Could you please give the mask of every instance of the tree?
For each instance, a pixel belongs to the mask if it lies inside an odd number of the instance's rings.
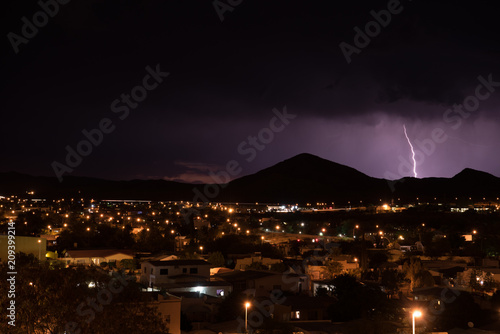
[[[217,321],[224,321],[233,320],[243,315],[244,317],[244,306],[243,308],[244,303],[248,301],[248,298],[243,294],[239,294],[235,292],[231,293],[222,300],[219,306],[216,316]]]
[[[70,332],[67,326],[73,329],[71,332],[77,333],[76,328],[81,329],[81,333],[106,333],[112,327],[114,332],[120,332],[137,334],[142,333],[165,333],[166,326],[156,308],[150,301],[150,297],[142,294],[139,286],[134,282],[127,282],[122,276],[111,277],[96,267],[84,267],[68,268],[52,267],[47,263],[40,263],[32,256],[18,254],[16,261],[16,327],[9,326],[5,320],[0,323],[0,333],[22,334],[57,333]],[[5,310],[11,302],[8,296],[8,284],[0,284],[0,304]],[[0,264],[0,278],[4,283],[9,277],[5,264]],[[91,307],[89,303],[94,303],[95,307]]]
[[[463,328],[468,328],[468,323],[470,322],[474,323],[474,327],[479,327],[489,320],[489,314],[480,308],[478,304],[474,302],[473,297],[468,293],[463,291],[451,302],[446,304],[443,311],[437,314],[433,322],[435,328],[441,331],[445,331],[456,327]]]
[[[315,296],[318,297],[328,297],[330,292],[328,288],[324,287],[318,287],[315,292]]]
[[[371,288],[363,285],[358,282],[354,276],[346,274],[342,274],[333,279],[333,284],[335,288],[333,292],[338,301],[330,306],[327,310],[332,321],[349,321],[363,317],[371,317],[376,316],[385,317],[393,314],[394,312],[388,312],[387,303],[388,301],[380,290]]]
[[[209,257],[208,258],[208,262],[214,267],[221,267],[225,265],[225,261],[224,257],[222,253],[218,251],[211,253]]]
[[[136,260],[134,259],[122,259],[119,264],[119,268],[123,270],[129,270],[129,272],[132,272],[136,270],[137,269]]]
[[[417,278],[416,287],[431,287],[435,285],[435,282],[433,277],[431,273],[427,270],[422,270],[418,276]]]
[[[430,242],[426,244],[425,251],[425,255],[433,257],[436,257],[445,255],[450,254],[451,250],[450,240],[447,238],[438,238],[438,239]]]
[[[340,299],[345,297],[351,294],[358,289],[361,285],[354,276],[347,274],[343,274],[335,277],[332,283],[334,287],[334,295]]]
[[[325,280],[326,279],[331,279],[342,272],[343,267],[341,263],[339,262],[330,260],[325,262],[322,271]]]
[[[497,309],[499,309],[500,307],[500,290],[498,290],[492,295],[491,300],[492,306]]]
[[[277,262],[279,263],[275,263],[270,266],[270,270],[272,271],[279,272],[283,273],[284,272],[288,269],[288,266],[282,262]]]
[[[422,263],[421,263],[420,259],[416,258],[411,258],[411,259],[405,262],[403,266],[403,271],[405,275],[406,278],[410,280],[410,289],[413,290],[416,286],[417,281],[421,272],[423,269]]]
[[[181,331],[185,331],[187,332],[192,330],[193,326],[192,327],[192,322],[188,319],[187,315],[183,312],[181,312],[181,318],[180,323]]]
[[[257,261],[256,262],[252,262],[251,264],[246,266],[245,269],[248,270],[267,270],[268,268],[261,263],[263,262]]]
[[[369,263],[369,267],[372,268],[377,268],[382,264],[388,261],[388,257],[385,251],[376,251],[370,258]]]
[[[485,292],[483,291],[489,291],[493,290],[495,286],[495,282],[491,273],[490,272],[486,272],[486,273],[480,270],[473,270],[470,275],[469,280],[469,285],[473,290]]]
[[[391,269],[387,269],[381,272],[381,285],[385,287],[386,293],[390,296],[391,296],[396,293],[399,289],[399,285],[401,281],[401,279],[400,275],[397,270]]]

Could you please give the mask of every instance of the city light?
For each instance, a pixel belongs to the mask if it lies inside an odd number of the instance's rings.
[[[412,322],[413,334],[415,334],[415,318],[418,318],[422,316],[422,315],[421,311],[417,310],[412,313]]]
[[[252,305],[248,302],[246,302],[245,305],[245,331],[247,334],[248,330],[248,325],[247,327],[248,321],[248,308]]]

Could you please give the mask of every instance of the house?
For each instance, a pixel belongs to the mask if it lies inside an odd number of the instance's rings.
[[[203,260],[191,260],[149,261],[141,263],[141,271],[140,282],[152,288],[159,288],[168,292],[176,294],[191,292],[210,296],[223,298],[232,292],[232,285],[224,280],[217,277],[210,277],[210,263]]]
[[[471,286],[470,280],[474,277],[479,285],[483,286],[483,284],[491,287],[495,285],[498,286],[500,283],[500,268],[470,267],[461,272],[462,273],[457,273],[457,278],[456,280],[459,285],[466,288],[470,288]]]
[[[264,257],[263,257],[259,254],[255,254],[244,258],[238,258],[236,261],[235,270],[245,270],[247,266],[248,266],[255,262],[258,262],[269,269],[271,265],[283,262],[279,259],[275,259]]]
[[[329,293],[334,290],[334,283],[333,279],[329,279],[325,280],[317,280],[311,281],[311,287],[312,295],[315,296],[316,296],[316,292],[318,291],[318,288],[322,288],[326,289]]]
[[[217,274],[214,276],[231,283],[235,292],[243,292],[255,296],[268,296],[271,291],[276,290],[288,291],[296,293],[304,292],[309,289],[306,275],[301,275],[294,273],[280,273],[268,271],[247,270],[243,271],[236,270],[231,272]]]
[[[202,260],[185,259],[183,260],[155,261],[146,261],[141,264],[141,274],[140,281],[149,286],[155,286],[164,283],[174,283],[177,281],[184,279],[196,278],[202,280],[209,280],[210,274],[210,263],[206,261]]]
[[[183,250],[188,246],[191,241],[191,239],[186,237],[187,236],[176,236],[175,239],[175,251],[178,252],[182,251]]]
[[[320,280],[331,279],[330,275],[326,272],[326,266],[322,265],[322,263],[318,263],[318,265],[312,264],[308,264],[306,268],[306,272],[309,277],[311,281],[316,280]],[[343,256],[337,256],[331,257],[331,261],[338,262],[342,266],[341,273],[348,273],[359,268],[359,263],[357,259],[351,256],[341,255]]]
[[[171,283],[159,283],[154,285],[155,287],[177,295],[178,294],[189,292],[200,294],[204,294],[208,296],[220,298],[224,298],[232,292],[232,285],[229,283],[219,278],[211,277],[208,279],[200,276],[188,275],[181,275],[171,280]]]
[[[31,254],[37,258],[41,261],[45,261],[46,255],[47,240],[43,238],[24,236],[15,236],[15,249],[16,253],[20,253]],[[9,235],[0,235],[0,262],[8,262],[8,255]]]
[[[165,294],[160,294],[157,296],[157,300],[152,302],[153,305],[157,307],[158,311],[163,319],[167,323],[168,329],[168,333],[175,334],[181,334],[180,324],[181,322],[181,298],[167,293]]]
[[[434,286],[436,287],[431,287],[415,288],[413,291],[413,300],[419,302],[434,302],[438,305],[441,305],[442,302],[448,302],[455,299],[455,298],[462,293],[467,293],[464,291],[459,291],[459,290],[442,286],[440,287]]]
[[[179,259],[179,257],[175,255],[171,254],[161,254],[163,255],[159,255],[151,259],[153,261],[166,261],[175,260]]]
[[[187,319],[193,323],[211,322],[215,322],[216,319],[215,316],[217,313],[218,307],[222,301],[222,299],[207,295],[202,293],[192,292],[186,292],[182,293],[176,293],[176,295],[182,298],[181,305],[181,311],[185,314]]]
[[[279,321],[307,321],[330,320],[327,310],[330,305],[334,303],[336,299],[331,297],[318,297],[302,296],[287,296],[285,300],[281,303],[277,303],[274,305],[273,318]]]
[[[102,263],[111,263],[116,265],[122,260],[133,260],[134,256],[134,252],[129,250],[101,249],[96,249],[92,250],[71,250],[66,252],[62,260],[64,262],[69,265],[71,264],[76,265],[99,265]]]

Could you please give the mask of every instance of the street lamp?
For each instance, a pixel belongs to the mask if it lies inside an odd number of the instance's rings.
[[[246,302],[245,305],[245,330],[246,334],[248,331],[247,326],[248,320],[247,322],[248,316],[248,308],[252,305],[248,302]]]
[[[359,225],[355,225],[355,227],[353,229],[353,238],[355,238],[355,230],[359,228]]]
[[[39,247],[39,259],[41,262],[41,241],[42,243],[41,239],[38,239]]]
[[[421,311],[420,311],[417,310],[412,313],[412,320],[413,330],[413,334],[415,334],[415,318],[417,317],[421,317],[422,315]]]

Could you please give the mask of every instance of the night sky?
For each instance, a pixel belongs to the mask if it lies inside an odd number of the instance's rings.
[[[499,152],[500,134],[500,29],[494,1],[289,1],[218,1],[218,12],[211,1],[117,1],[73,1],[58,5],[58,12],[51,17],[35,14],[43,9],[36,1],[7,0],[3,4],[1,24],[3,35],[1,67],[2,117],[0,124],[1,172],[15,171],[37,175],[55,176],[54,165],[66,165],[67,146],[73,149],[86,138],[82,131],[102,127],[108,132],[93,138],[97,145],[79,147],[87,156],[73,163],[63,175],[88,176],[112,179],[152,178],[192,182],[211,181],[208,173],[224,170],[228,161],[237,160],[242,169],[235,177],[253,173],[300,153],[307,152],[357,169],[373,177],[397,178],[414,175],[406,161],[411,161],[411,150],[403,130],[403,123],[416,151],[418,177],[453,176],[466,167],[482,170],[500,176]],[[29,38],[23,37],[22,26],[33,21],[33,14],[39,21],[38,33],[24,27]],[[363,38],[367,24],[371,37]],[[131,92],[142,101],[134,102]],[[375,23],[375,15],[383,24]]]

